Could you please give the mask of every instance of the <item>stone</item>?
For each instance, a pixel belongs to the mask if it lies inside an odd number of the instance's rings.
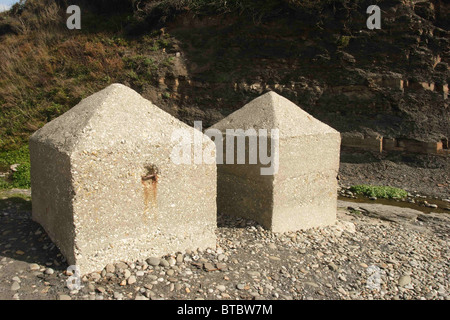
[[[123,294],[118,292],[114,292],[114,294],[113,294],[115,299],[118,300],[122,300],[123,298]]]
[[[159,278],[155,275],[152,274],[148,275],[148,277],[149,279],[154,281],[158,279]]]
[[[338,279],[345,282],[346,281],[348,280],[346,279],[345,275],[341,274],[339,276],[338,274]]]
[[[126,270],[128,267],[128,265],[123,262],[118,262],[120,263],[116,263],[115,266],[115,270]]]
[[[54,270],[52,268],[48,268],[45,270],[45,274],[50,275],[54,274]]]
[[[105,267],[105,271],[108,273],[114,273],[115,271],[115,266],[113,264],[109,264]]]
[[[236,288],[239,290],[244,290],[245,288],[245,284],[241,283],[237,284]]]
[[[238,158],[244,139],[234,139],[234,152],[224,140],[223,146],[224,154],[224,164],[218,163],[218,193],[217,197],[218,211],[228,215],[235,215],[256,221],[273,232],[288,232],[335,224],[337,212],[337,176],[339,167],[341,138],[339,132],[316,119],[285,98],[273,92],[269,92],[251,102],[210,128],[219,130],[226,138],[247,136],[245,146],[247,164],[231,164],[227,158]],[[271,153],[272,161],[261,161],[261,155],[254,165],[250,163],[250,141],[257,141],[258,154],[266,155]],[[264,154],[265,136],[268,142],[266,150],[270,152]],[[227,130],[234,130],[233,134],[226,135]],[[278,129],[279,139],[277,138],[275,129]],[[245,133],[238,133],[239,128]],[[219,144],[216,150],[220,150]]]
[[[222,292],[226,291],[226,286],[224,285],[218,285],[217,284],[216,289]]]
[[[40,270],[40,266],[38,264],[34,263],[32,265],[31,263],[29,267],[30,271],[38,271]]]
[[[352,222],[341,220],[337,220],[336,223],[335,227],[334,225],[335,230],[342,232],[344,231],[350,233],[354,233],[356,232],[356,228],[354,224]]]
[[[144,288],[148,290],[152,290],[153,289],[153,285],[151,284],[146,284],[145,283]]]
[[[153,266],[157,266],[160,265],[161,261],[161,259],[155,257],[151,257],[146,260],[146,261],[149,265]]]
[[[170,269],[165,273],[169,276],[173,276],[175,273],[176,272],[172,269]]]
[[[223,254],[219,254],[217,258],[219,260],[217,261],[222,261],[226,260],[226,256]]]
[[[281,261],[281,258],[274,256],[270,256],[268,257],[270,260],[277,261]]]
[[[431,208],[436,208],[434,209],[438,208],[438,205],[429,203],[425,201],[426,202],[424,202],[426,207]]]
[[[338,287],[340,288],[337,288],[337,291],[343,295],[345,296],[348,295],[348,292],[344,289],[342,287]]]
[[[11,290],[14,291],[16,291],[20,289],[20,285],[19,282],[15,281],[14,281],[11,286]]]
[[[100,293],[103,294],[107,291],[106,290],[105,288],[100,286],[99,288],[98,286],[96,290]]]
[[[261,276],[260,272],[256,271],[248,271],[247,273],[252,277],[259,278]]]
[[[204,266],[203,266],[205,270],[209,272],[217,270],[217,269],[213,264],[208,262],[209,263],[204,263]]]
[[[404,287],[410,284],[411,282],[411,277],[406,275],[401,277],[400,277],[398,281],[398,285],[401,287]]]
[[[71,297],[68,295],[61,294],[60,296],[59,294],[59,300],[71,300]]]
[[[319,288],[320,287],[317,283],[311,282],[305,282],[306,285],[316,288]]]
[[[188,133],[192,136],[201,135],[200,147],[192,148],[193,142],[187,145],[193,159],[194,149],[206,150],[215,156],[215,146],[212,140],[168,114],[126,86],[115,84],[83,100],[79,104],[34,133],[30,139],[32,201],[32,218],[40,223],[67,260],[69,265],[78,265],[82,275],[102,270],[104,266],[115,261],[136,261],[151,256],[161,256],[169,253],[216,246],[216,164],[180,164],[174,151],[179,149],[181,142],[173,138],[176,132]]]
[[[409,221],[416,221],[417,217],[421,215],[421,212],[417,210],[409,208],[404,208],[390,205],[386,205],[374,203],[358,203],[358,211],[363,211],[366,216],[399,223],[402,224]],[[351,202],[338,200],[338,207],[348,207],[355,204]]]
[[[166,268],[170,266],[169,262],[167,260],[163,259],[162,258],[160,262],[160,266],[161,266]]]
[[[97,281],[101,279],[101,275],[98,273],[94,273],[90,274],[90,276],[93,281]]]
[[[136,283],[136,280],[137,282],[135,275],[134,277],[133,275],[129,277],[127,281],[128,284],[131,285],[135,283]]]
[[[175,258],[171,257],[170,256],[167,260],[167,261],[171,267],[175,265],[176,265],[177,262],[176,262]]]
[[[225,270],[227,269],[227,265],[224,263],[217,263],[216,266],[217,269],[220,270]]]

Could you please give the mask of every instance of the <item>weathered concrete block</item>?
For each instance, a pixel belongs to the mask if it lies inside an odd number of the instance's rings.
[[[277,232],[294,231],[314,227],[334,224],[337,210],[337,176],[339,164],[341,138],[339,132],[319,121],[288,100],[271,91],[251,102],[215,125],[210,129],[219,129],[225,137],[227,130],[243,129],[246,133],[250,129],[255,129],[260,139],[259,129],[266,129],[272,152],[278,152],[278,167],[273,175],[261,175],[261,168],[267,167],[259,158],[257,164],[234,164],[226,163],[218,165],[218,211],[225,214],[242,216],[257,221],[270,230]],[[247,134],[246,153],[250,150],[250,140],[256,138],[251,134]],[[278,143],[270,134],[276,128],[279,133]],[[228,153],[224,146],[225,158]],[[258,149],[262,146],[259,139]],[[235,147],[235,158],[237,158],[237,152]],[[277,143],[279,148],[273,148]],[[251,158],[247,155],[247,160]]]
[[[171,138],[174,130],[187,130],[193,133],[193,129],[166,113],[132,90],[122,85],[114,84],[82,101],[76,106],[35,133],[30,140],[33,219],[42,225],[71,265],[79,266],[83,274],[100,270],[109,263],[120,261],[132,261],[188,249],[214,247],[216,242],[216,164],[187,165],[176,165],[170,155],[176,143]],[[215,151],[214,143],[206,137],[201,146]]]

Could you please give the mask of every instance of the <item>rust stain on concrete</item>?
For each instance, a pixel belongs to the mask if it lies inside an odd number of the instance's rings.
[[[157,198],[158,180],[158,176],[159,172],[156,166],[146,166],[147,174],[142,176],[141,180],[143,187],[144,194],[145,216],[146,218],[152,211],[156,222],[157,216]]]

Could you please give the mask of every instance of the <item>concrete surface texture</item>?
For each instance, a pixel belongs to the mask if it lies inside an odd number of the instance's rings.
[[[240,216],[255,220],[267,228],[275,232],[293,231],[335,224],[337,201],[337,176],[339,167],[340,147],[341,138],[340,133],[311,116],[289,100],[273,92],[269,92],[253,101],[216,124],[211,128],[220,130],[225,137],[227,129],[257,130],[264,129],[269,133],[274,129],[279,129],[278,150],[272,148],[272,152],[277,151],[279,169],[272,175],[261,175],[259,168],[265,167],[259,159],[257,164],[226,164],[218,165],[218,209],[221,213]],[[273,146],[274,140],[269,138],[269,144]],[[247,144],[246,151],[251,148]]]
[[[37,131],[30,139],[33,219],[41,224],[71,265],[77,265],[83,274],[102,270],[106,264],[122,261],[133,261],[189,249],[216,247],[216,164],[176,165],[171,158],[171,153],[177,143],[170,138],[174,130],[193,130],[124,85],[114,84],[81,101],[78,105]],[[215,150],[213,142],[206,136],[201,147]]]

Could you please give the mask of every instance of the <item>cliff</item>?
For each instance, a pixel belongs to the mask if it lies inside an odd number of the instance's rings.
[[[449,3],[442,1],[327,1],[264,0],[260,1],[217,1],[183,0],[149,1],[70,1],[82,7],[82,29],[69,31],[65,27],[67,1],[29,1],[0,16],[1,51],[0,106],[3,114],[0,135],[2,148],[20,145],[37,128],[74,105],[82,98],[114,82],[120,82],[131,87],[176,117],[189,124],[201,119],[206,127],[213,124],[265,92],[272,90],[295,102],[312,115],[343,133],[344,146],[359,147],[375,151],[386,150],[437,153],[446,152],[450,135],[448,99],[449,65]],[[377,4],[382,9],[382,25],[380,30],[370,30],[366,28],[367,6]]]

